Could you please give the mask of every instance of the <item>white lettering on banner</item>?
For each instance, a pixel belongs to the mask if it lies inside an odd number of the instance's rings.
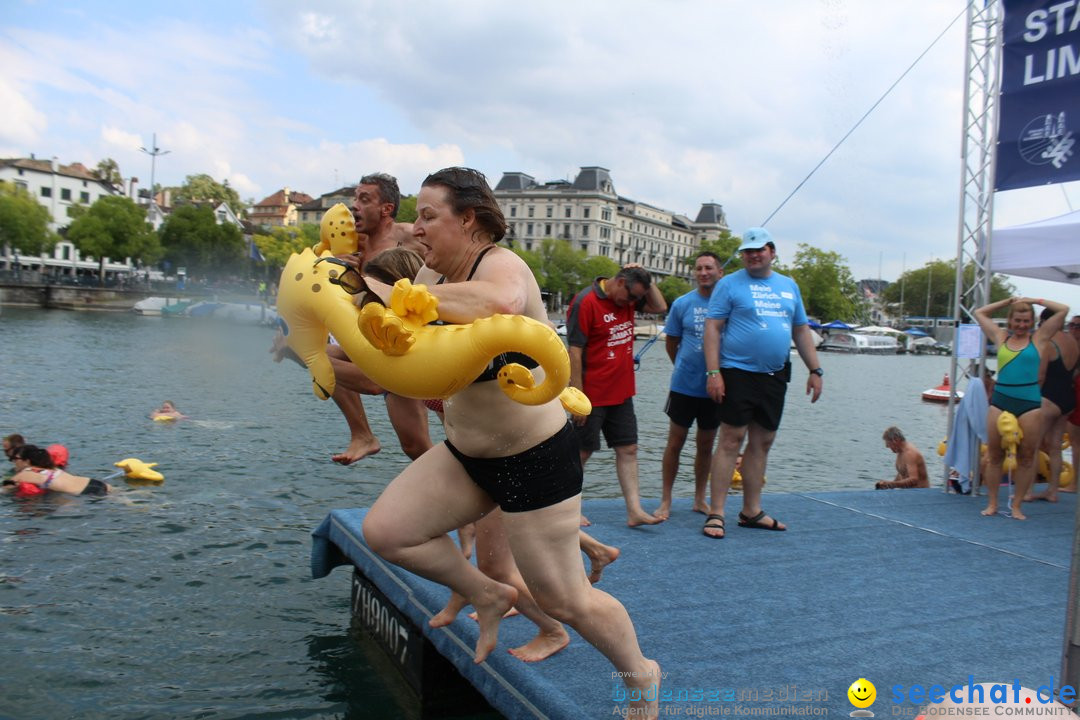
[[[1071,76],[1080,75],[1080,52],[1074,42],[1045,50],[1045,58],[1041,53],[1025,55],[1024,86],[1030,85]],[[1060,36],[1080,30],[1080,0],[1067,0],[1055,4],[1046,9],[1039,9],[1029,13],[1025,19],[1025,25],[1027,29],[1022,38],[1029,43],[1039,42],[1049,35]]]
[[[1036,54],[1030,54],[1025,57],[1024,86],[1030,85],[1069,76],[1080,75],[1080,54],[1074,46],[1068,45],[1058,48],[1051,48],[1046,51],[1045,65],[1040,57],[1038,68],[1042,74],[1035,75],[1036,61]]]
[[[1076,0],[1067,0],[1049,7],[1049,10],[1039,9],[1030,13],[1025,20],[1025,25],[1028,29],[1023,36],[1026,42],[1037,42],[1044,38],[1050,28],[1046,22],[1051,12],[1056,16],[1053,23],[1054,30],[1052,34],[1061,35],[1067,32],[1073,32],[1080,28],[1080,6]],[[1072,18],[1066,30],[1066,10],[1072,10]]]

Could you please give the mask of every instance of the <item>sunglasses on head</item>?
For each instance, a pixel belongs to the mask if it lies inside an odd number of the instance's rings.
[[[316,261],[313,266],[325,262],[341,268],[340,272],[333,269],[328,271],[328,281],[332,284],[340,286],[348,293],[354,295],[366,290],[367,288],[362,276],[356,268],[346,262],[334,257],[325,257]]]

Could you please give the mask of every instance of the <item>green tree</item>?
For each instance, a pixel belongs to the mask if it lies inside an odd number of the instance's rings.
[[[411,195],[402,197],[400,201],[396,222],[411,223],[415,221],[418,215],[416,208],[417,197]]]
[[[267,267],[267,271],[271,276],[280,272],[292,254],[299,253],[306,247],[310,247],[318,243],[319,226],[308,223],[299,228],[289,227],[271,227],[268,234],[255,234],[252,239],[258,249],[263,256]],[[313,228],[315,237],[310,234]]]
[[[0,181],[0,245],[6,245],[28,255],[35,255],[52,250],[59,238],[49,227],[50,214],[47,208],[39,203],[24,189],[6,181]]]
[[[104,281],[104,263],[106,257],[116,260],[131,259],[153,264],[160,258],[161,248],[157,236],[147,222],[145,210],[137,206],[131,199],[120,196],[102,196],[84,212],[80,211],[67,230],[66,237],[83,253],[99,260],[99,281]]]
[[[741,260],[735,251],[741,243],[741,237],[732,235],[730,231],[725,229],[719,235],[716,239],[706,239],[702,241],[699,251],[710,251],[714,253],[720,258],[721,265],[728,263],[724,271],[726,275],[742,268]],[[696,252],[683,261],[693,268]]]
[[[807,314],[828,321],[838,319],[850,321],[862,318],[865,314],[865,308],[855,280],[843,257],[838,253],[819,249],[800,242],[793,263],[784,270],[798,283]]]
[[[620,265],[610,258],[605,256],[594,256],[590,257],[586,257],[583,263],[579,266],[577,277],[577,287],[579,290],[590,285],[596,277],[612,277],[620,271]]]
[[[240,272],[247,255],[241,231],[231,223],[217,224],[212,208],[187,205],[175,209],[160,229],[161,241],[167,259],[177,267],[186,267],[190,276],[199,275],[215,277]]]
[[[95,175],[104,182],[114,187],[123,187],[123,178],[117,162],[111,158],[105,158],[98,163],[94,172]]]
[[[203,202],[210,202],[217,203],[223,201],[227,203],[237,217],[243,217],[245,206],[241,201],[237,192],[228,185],[227,181],[219,183],[207,174],[187,175],[184,185],[173,190],[173,201],[175,205],[193,204]]]
[[[922,267],[905,272],[897,281],[893,282],[885,289],[883,296],[886,302],[895,306],[902,317],[951,317],[954,311],[956,272],[955,260],[932,260]],[[1014,286],[999,275],[993,275],[991,281],[990,302],[1010,297],[1016,292]],[[964,270],[964,284],[965,292],[972,287],[974,280],[974,264],[968,263]]]
[[[674,300],[692,290],[693,286],[683,278],[672,275],[666,277],[657,284],[669,307]]]

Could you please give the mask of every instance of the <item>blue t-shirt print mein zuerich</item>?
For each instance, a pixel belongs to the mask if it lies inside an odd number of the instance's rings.
[[[806,324],[807,320],[799,288],[791,278],[774,272],[767,278],[752,278],[744,269],[722,279],[715,288],[709,303],[708,318],[726,320],[721,347],[721,366],[737,368],[752,372],[775,372],[781,370],[789,357],[793,326]]]

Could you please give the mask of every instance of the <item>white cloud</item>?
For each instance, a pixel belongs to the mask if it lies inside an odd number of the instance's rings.
[[[48,126],[47,116],[36,109],[30,99],[6,77],[0,76],[0,107],[4,108],[4,121],[0,125],[0,153],[6,156],[17,153],[17,148],[35,145]]]

